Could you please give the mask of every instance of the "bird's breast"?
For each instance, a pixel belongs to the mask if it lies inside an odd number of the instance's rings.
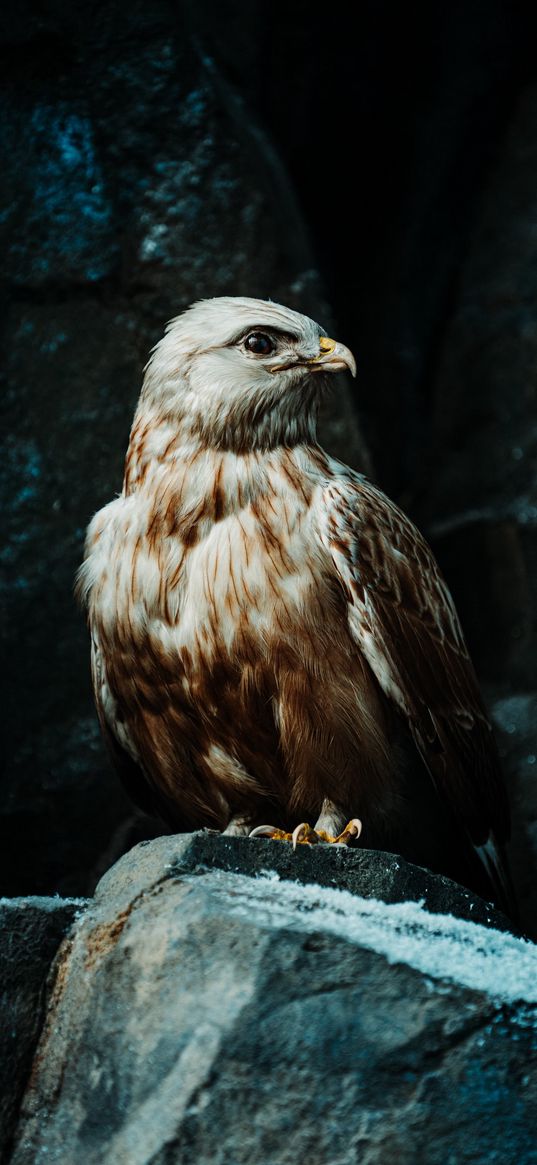
[[[169,560],[164,569],[167,576],[165,621],[173,631],[177,645],[188,650],[193,659],[199,652],[206,661],[212,651],[233,656],[255,649],[262,654],[269,652],[275,639],[295,639],[319,612],[328,596],[321,550],[317,548],[309,514],[303,513],[292,529],[273,502],[270,517],[260,508],[250,508],[212,524],[194,545],[181,548],[181,569],[177,569],[177,551],[170,547]]]
[[[191,752],[204,775],[224,789],[225,805],[252,793],[252,780],[290,805],[320,804],[325,795],[333,799],[358,767],[373,774],[372,787],[387,766],[382,700],[349,631],[347,601],[317,533],[315,498],[272,492],[218,518],[207,517],[199,507],[175,508],[166,500],[168,518],[140,496],[115,501],[94,525],[94,546],[88,559],[86,584],[91,587],[90,620],[102,649],[104,681],[126,720],[147,770],[175,790],[184,754]],[[225,758],[225,772],[215,761],[215,746]]]

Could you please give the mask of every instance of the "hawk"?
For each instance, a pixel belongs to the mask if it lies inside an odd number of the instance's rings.
[[[361,834],[361,844],[394,852],[445,874],[508,908],[509,884],[502,849],[507,836],[509,814],[497,753],[453,602],[429,547],[408,518],[368,479],[327,455],[316,441],[316,409],[333,371],[356,368],[350,349],[328,338],[312,319],[271,301],[225,296],[198,302],[172,321],[151,355],[131,432],[121,495],[98,512],[90,524],[77,589],[87,607],[91,635],[93,687],[102,731],[128,790],[137,802],[176,829],[210,827],[229,833],[292,839],[294,843],[345,843]]]

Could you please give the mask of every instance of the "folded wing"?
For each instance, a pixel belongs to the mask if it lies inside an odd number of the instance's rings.
[[[380,491],[364,479],[354,475],[328,485],[323,497],[322,538],[330,553],[348,599],[350,628],[385,694],[395,702],[406,719],[417,748],[442,799],[450,806],[478,853],[500,899],[510,906],[510,887],[500,849],[509,832],[509,810],[496,747],[452,598],[428,545],[407,517]]]

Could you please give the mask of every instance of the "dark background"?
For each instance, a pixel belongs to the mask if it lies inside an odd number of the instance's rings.
[[[333,3],[319,14],[307,3],[182,2],[20,3],[0,15],[3,101],[2,312],[4,366],[1,477],[4,537],[2,551],[3,726],[0,893],[88,893],[109,862],[152,827],[132,811],[103,755],[90,696],[87,635],[71,594],[88,518],[120,489],[123,457],[144,363],[166,320],[196,298],[223,293],[271,296],[328,322],[358,356],[353,418],[343,383],[325,428],[326,439],[356,465],[365,465],[428,534],[452,587],[498,732],[514,808],[513,868],[528,921],[534,908],[537,855],[537,672],[535,631],[537,535],[537,59],[528,7],[498,0],[448,4]]]

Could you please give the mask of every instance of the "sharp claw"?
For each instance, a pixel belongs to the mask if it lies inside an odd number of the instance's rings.
[[[293,849],[296,849],[297,844],[318,844],[321,839],[315,831],[309,824],[304,822],[298,825],[292,833],[292,839]]]
[[[248,836],[251,838],[263,836],[272,838],[276,834],[281,832],[276,827],[269,825],[262,825],[251,830]]]
[[[358,838],[362,831],[362,823],[360,819],[355,818],[350,821],[340,835],[335,840],[335,844],[342,845],[346,845],[351,838]]]
[[[304,831],[308,829],[307,823],[300,823],[294,830],[292,834],[292,840],[293,850],[296,850],[297,844],[302,841],[304,835]]]

